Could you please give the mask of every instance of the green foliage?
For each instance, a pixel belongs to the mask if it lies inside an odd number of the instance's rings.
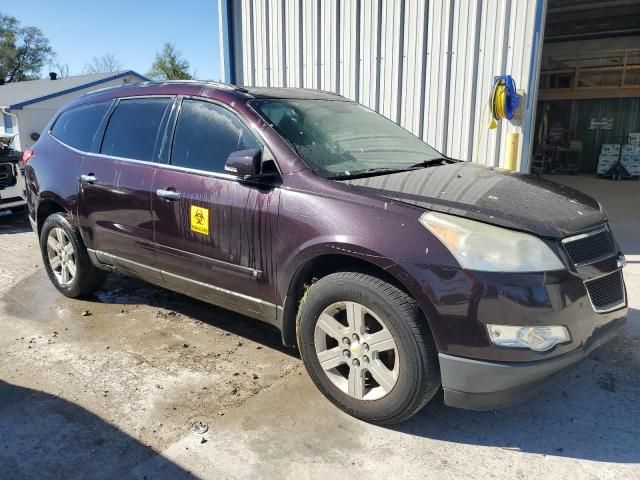
[[[40,29],[28,26],[23,27],[15,17],[0,14],[0,76],[6,83],[39,78],[40,72],[43,66],[52,59],[54,54],[49,42]]]
[[[175,45],[166,42],[161,53],[157,54],[149,72],[146,74],[151,78],[159,80],[186,80],[194,78],[189,72],[190,64],[186,59],[182,58],[180,52],[176,50]]]

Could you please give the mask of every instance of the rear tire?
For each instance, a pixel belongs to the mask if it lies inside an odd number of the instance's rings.
[[[304,364],[317,387],[330,401],[350,415],[368,422],[379,424],[399,423],[411,417],[425,406],[440,389],[440,375],[436,349],[425,319],[415,301],[400,289],[372,275],[355,272],[340,272],[323,277],[309,288],[300,308],[297,328],[298,344]]]
[[[93,293],[102,286],[106,278],[106,272],[95,267],[89,257],[85,246],[77,229],[70,222],[67,214],[55,213],[47,217],[41,230],[40,239],[41,252],[46,271],[53,285],[64,295],[71,298],[77,298],[87,296]]]

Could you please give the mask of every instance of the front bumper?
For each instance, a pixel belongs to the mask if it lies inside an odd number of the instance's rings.
[[[588,355],[595,349],[612,339],[623,329],[626,320],[622,319],[601,327],[602,330],[593,341],[585,346],[559,356],[543,360],[528,362],[494,362],[474,360],[440,353],[439,358],[445,403],[449,406],[475,410],[489,410],[507,407],[520,402],[538,393],[551,377],[573,366]]]

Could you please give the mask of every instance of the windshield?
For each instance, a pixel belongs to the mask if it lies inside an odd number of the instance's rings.
[[[319,175],[328,178],[348,177],[360,174],[410,169],[432,160],[441,159],[442,155],[418,138],[388,119],[361,105],[353,102],[328,100],[266,99],[253,101],[251,104],[267,121],[296,151],[306,165]]]

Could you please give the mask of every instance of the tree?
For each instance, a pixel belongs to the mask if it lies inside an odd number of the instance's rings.
[[[40,29],[30,26],[22,27],[15,17],[0,14],[0,77],[5,83],[38,78],[42,68],[52,58],[54,54],[49,42]]]
[[[147,74],[150,78],[161,80],[184,80],[193,79],[192,75],[188,72],[190,65],[188,61],[182,57],[180,52],[176,50],[175,45],[166,42],[161,53],[157,54],[149,72]]]
[[[56,63],[55,66],[55,70],[56,68],[59,77],[61,78],[68,77],[69,75],[69,65],[65,63]]]
[[[92,59],[90,63],[86,63],[83,70],[85,74],[90,74],[112,72],[122,70],[122,66],[120,62],[115,55],[111,53],[107,53],[99,57],[95,56]]]
[[[70,68],[68,64],[62,62],[55,60],[57,61],[52,61],[49,65],[50,72],[56,73],[58,78],[68,77]]]

